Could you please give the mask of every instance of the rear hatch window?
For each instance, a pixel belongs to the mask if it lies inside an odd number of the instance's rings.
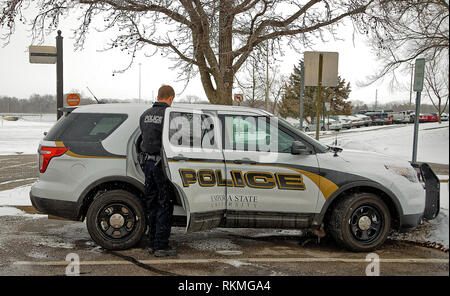
[[[127,118],[127,114],[88,113],[77,113],[73,112],[63,117],[52,127],[44,139],[45,141],[88,142],[98,142],[103,140],[113,133]]]

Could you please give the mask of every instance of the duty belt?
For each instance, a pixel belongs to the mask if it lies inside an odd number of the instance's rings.
[[[162,158],[158,155],[151,155],[147,153],[143,153],[143,155],[144,161],[153,160],[151,161],[159,162],[161,159]]]

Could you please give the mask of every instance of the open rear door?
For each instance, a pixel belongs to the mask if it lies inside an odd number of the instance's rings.
[[[225,166],[222,148],[218,116],[214,111],[204,111],[178,107],[172,107],[166,109],[163,133],[163,166],[168,179],[173,183],[180,194],[187,214],[187,231],[199,231],[217,227],[223,219],[226,208],[226,187],[223,181],[225,174]]]

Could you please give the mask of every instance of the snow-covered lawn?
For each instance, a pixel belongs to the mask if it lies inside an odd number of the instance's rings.
[[[50,128],[56,123],[56,116],[51,114],[46,114],[41,117],[37,115],[35,116],[27,116],[16,121],[8,121],[0,118],[0,155],[29,154],[36,154],[40,140],[44,137],[43,133],[50,130]]]
[[[333,144],[337,138],[337,145],[347,149],[368,151],[372,151],[408,160],[412,160],[412,147],[414,126],[410,124],[398,126],[396,125],[377,127],[371,127],[347,130],[336,135],[331,133],[325,134],[321,140],[325,144]],[[437,123],[426,123],[420,124],[419,129],[418,151],[417,160],[421,162],[429,162],[443,164],[449,164],[449,123],[445,122],[441,124]]]

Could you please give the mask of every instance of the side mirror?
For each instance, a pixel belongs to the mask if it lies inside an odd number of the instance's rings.
[[[308,150],[306,146],[300,141],[295,141],[292,143],[291,150],[291,154],[297,155],[300,154],[304,154],[308,152]]]

